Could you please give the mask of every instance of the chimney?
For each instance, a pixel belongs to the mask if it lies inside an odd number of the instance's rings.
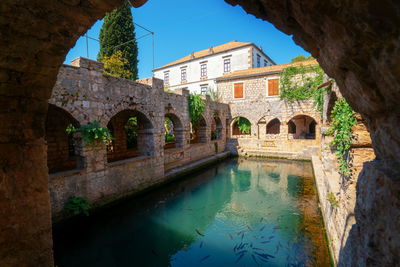
[[[194,59],[195,57],[194,52],[192,52],[190,56],[191,59]]]
[[[208,54],[213,54],[214,52],[213,47],[211,47],[208,52]]]

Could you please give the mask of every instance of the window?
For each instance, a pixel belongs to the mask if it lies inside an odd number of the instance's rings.
[[[205,64],[201,64],[201,76],[202,78],[207,77],[207,64],[203,63]]]
[[[235,83],[234,86],[234,98],[243,98],[244,96],[243,87],[243,83]]]
[[[164,72],[164,84],[169,84],[169,71],[165,71],[167,72]]]
[[[229,57],[228,59],[224,59],[224,73],[232,71],[231,70],[231,61]]]
[[[264,60],[264,67],[268,66],[268,64],[267,60]]]
[[[207,87],[208,89],[207,85],[201,85],[200,92],[202,95],[205,95],[207,91]]]
[[[261,57],[258,53],[257,56],[257,67],[261,67]]]
[[[186,82],[187,80],[187,72],[186,68],[182,68],[181,71],[181,82]]]
[[[274,96],[279,95],[279,80],[277,79],[269,79],[268,82],[268,96]]]

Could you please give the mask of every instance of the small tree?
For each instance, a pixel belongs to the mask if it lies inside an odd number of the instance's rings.
[[[306,57],[304,55],[300,55],[296,57],[291,59],[291,61],[292,63],[299,62],[306,60],[314,59],[313,58],[312,56]]]
[[[126,69],[126,67],[129,63],[127,59],[124,58],[122,52],[118,51],[109,57],[105,56],[106,57],[101,58],[101,60],[104,64],[104,73],[112,76],[117,77],[129,79],[132,75],[130,71]]]

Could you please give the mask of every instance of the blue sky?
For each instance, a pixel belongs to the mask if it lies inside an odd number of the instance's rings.
[[[229,5],[222,0],[150,0],[143,6],[136,9],[132,8],[134,22],[147,28],[154,32],[155,49],[154,64],[156,68],[196,51],[225,43],[234,40],[245,42],[252,42],[263,48],[264,52],[268,55],[278,64],[289,63],[291,58],[301,54],[308,56],[310,54],[294,43],[291,37],[279,31],[271,24],[248,14],[239,6],[234,7]],[[138,40],[139,50],[139,78],[151,77],[153,66],[153,52],[151,35]],[[65,63],[69,65],[71,60],[79,56],[87,57],[86,38],[81,37],[66,56]],[[89,58],[96,59],[99,48],[98,42],[89,39],[88,44]],[[98,39],[99,32],[102,24],[102,20],[96,22],[88,32],[88,36]],[[136,37],[144,36],[147,32],[136,26]]]

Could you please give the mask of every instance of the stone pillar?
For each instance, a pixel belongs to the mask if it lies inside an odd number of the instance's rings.
[[[287,122],[281,122],[280,131],[280,137],[286,140],[290,139],[288,137],[289,132],[288,134],[288,126]]]
[[[266,133],[267,127],[266,129],[267,124],[263,122],[264,123],[259,123],[257,124],[258,128],[258,139],[264,140],[265,138],[266,140]]]
[[[44,137],[44,128],[47,109],[47,98],[38,96],[34,98],[29,97],[9,96],[4,95],[5,83],[0,86],[1,93],[0,100],[0,224],[0,266],[49,266],[53,264],[51,224],[51,213],[50,198],[48,188],[47,147]],[[25,88],[20,86],[20,92],[27,92],[40,91],[40,87]]]
[[[177,128],[173,130],[175,131],[174,132],[176,143],[176,147],[181,148],[183,148],[185,146],[186,140],[186,132],[189,132],[182,128]]]

